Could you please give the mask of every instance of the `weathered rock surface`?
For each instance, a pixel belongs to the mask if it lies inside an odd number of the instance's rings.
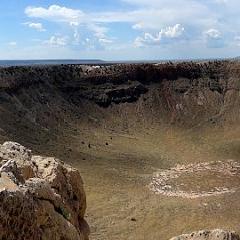
[[[46,129],[60,130],[55,126],[63,125],[67,122],[74,121],[89,124],[89,116],[98,119],[98,125],[105,126],[106,119],[122,129],[126,126],[133,126],[137,125],[168,124],[187,127],[196,127],[208,124],[209,126],[238,124],[240,117],[239,106],[240,102],[239,91],[240,63],[232,61],[214,61],[210,62],[188,62],[153,64],[121,64],[100,66],[63,65],[55,66],[37,66],[0,68],[0,137],[3,141],[10,138],[25,143],[27,138],[31,138],[35,135],[39,135],[39,130],[44,135],[48,134]],[[31,142],[39,142],[39,139],[31,139]],[[32,130],[36,134],[29,134]],[[51,138],[51,132],[47,138]]]
[[[235,232],[225,231],[220,229],[216,229],[216,230],[209,231],[207,230],[203,230],[198,232],[194,232],[190,234],[186,234],[170,239],[171,240],[239,240],[240,238]]]
[[[45,239],[60,240],[84,240],[88,239],[89,229],[87,224],[84,219],[84,215],[86,207],[86,199],[82,180],[78,171],[54,158],[37,156],[32,156],[31,151],[17,143],[11,142],[7,142],[0,146],[0,218],[0,239],[17,240],[31,240]]]

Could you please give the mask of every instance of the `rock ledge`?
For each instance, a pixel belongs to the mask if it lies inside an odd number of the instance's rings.
[[[54,158],[37,156],[32,156],[31,151],[17,143],[11,142],[7,142],[0,146],[0,235],[0,239],[37,240],[53,239],[56,240],[88,240],[89,229],[84,217],[86,206],[86,199],[82,181],[79,171],[65,164]]]

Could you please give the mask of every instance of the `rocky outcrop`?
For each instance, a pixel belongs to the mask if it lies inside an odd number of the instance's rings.
[[[75,101],[78,99],[85,99],[90,100],[103,107],[109,106],[112,102],[117,104],[127,102],[133,102],[139,99],[140,95],[147,92],[147,85],[154,83],[161,83],[167,80],[171,82],[181,79],[188,79],[187,84],[181,87],[181,82],[174,85],[174,90],[179,93],[184,93],[194,86],[203,84],[213,91],[218,91],[222,92],[225,85],[219,81],[222,75],[226,75],[228,63],[223,61],[212,61],[214,62],[200,63],[193,62],[171,63],[172,62],[157,64],[120,64],[105,66],[92,66],[70,65],[48,66],[42,66],[12,67],[0,68],[0,91],[15,92],[20,89],[41,85],[53,86],[58,88],[61,92],[71,95],[71,99]],[[198,79],[204,79],[200,84]]]
[[[116,89],[107,89],[103,92],[95,92],[95,94],[91,94],[85,97],[91,100],[93,100],[100,106],[104,107],[108,107],[112,103],[116,103],[116,104],[128,102],[128,103],[137,101],[141,95],[147,92],[147,88],[143,86],[144,85],[138,83],[134,83],[134,84],[120,86],[115,88]]]
[[[238,240],[240,239],[239,235],[234,232],[226,231],[220,229],[216,229],[211,231],[205,230],[203,230],[198,232],[194,232],[190,234],[186,234],[176,237],[169,239],[172,240]]]
[[[206,230],[203,230],[198,232],[194,232],[190,234],[186,234],[170,239],[171,240],[238,240],[240,239],[239,235],[234,232],[226,231],[218,229],[210,231]]]
[[[89,229],[87,224],[84,219],[84,215],[86,207],[86,199],[82,180],[78,171],[54,158],[37,156],[33,156],[30,150],[17,143],[11,142],[5,142],[0,148],[0,203],[0,239],[17,240],[31,240],[49,239],[60,240],[84,240],[88,239]]]

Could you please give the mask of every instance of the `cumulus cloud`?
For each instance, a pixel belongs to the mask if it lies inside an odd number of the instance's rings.
[[[97,38],[105,38],[108,31],[106,24],[111,23],[131,23],[134,30],[141,30],[146,32],[153,31],[160,31],[166,26],[171,26],[178,22],[184,25],[193,25],[196,27],[205,28],[215,21],[215,16],[205,5],[198,1],[194,0],[182,0],[180,3],[172,0],[125,0],[127,3],[136,5],[136,9],[128,11],[91,12],[87,13],[79,9],[73,9],[57,5],[52,5],[47,8],[41,7],[28,7],[24,10],[27,16],[33,18],[40,18],[46,20],[62,23],[66,23],[75,27],[74,31],[76,36],[76,28],[86,26],[90,32],[91,30]],[[170,29],[168,34],[174,34],[176,33],[171,33],[172,29]]]
[[[184,30],[185,30],[183,26],[180,25],[182,24],[176,24],[176,25],[172,27],[168,27],[165,29],[161,30],[160,34],[161,32],[161,36],[162,35],[168,38],[175,38],[179,37],[183,34]]]
[[[143,37],[137,37],[135,41],[135,46],[137,47],[141,47],[147,45],[159,45],[159,44],[168,42],[168,40],[170,40],[178,38],[182,36],[185,30],[183,26],[180,24],[175,24],[177,25],[167,27],[163,29],[155,36],[149,33],[145,33]]]
[[[135,24],[131,27],[136,30],[140,30],[143,29],[143,25],[140,23],[136,23],[138,24]]]
[[[25,9],[25,13],[28,17],[32,17],[45,19],[53,21],[61,22],[65,22],[72,23],[72,24],[81,22],[82,19],[84,19],[85,15],[81,10],[77,10],[69,8],[62,6],[64,7],[57,5],[52,5],[47,8],[39,7],[34,7],[30,6]]]
[[[204,32],[206,44],[207,44],[207,47],[212,48],[220,48],[225,46],[225,42],[223,38],[222,33],[217,29],[211,28],[213,29],[210,29]]]
[[[136,38],[134,43],[136,47],[142,47],[146,45],[158,45],[160,44],[160,40],[161,40],[159,35],[158,34],[155,38],[152,34],[148,33],[145,33],[143,37],[138,37]]]
[[[30,28],[32,28],[38,31],[43,32],[47,30],[43,27],[42,23],[28,22],[27,22],[23,24],[27,26]]]
[[[35,18],[40,18],[42,19],[60,23],[65,23],[72,27],[73,31],[74,43],[76,44],[80,42],[80,35],[78,29],[83,26],[87,27],[89,31],[93,32],[95,37],[99,39],[107,39],[106,34],[108,32],[108,28],[102,26],[89,15],[80,10],[76,9],[73,9],[62,6],[56,5],[52,5],[47,8],[39,7],[28,7],[25,9],[25,13],[28,17]]]
[[[207,38],[216,39],[220,39],[222,36],[220,31],[216,29],[210,29],[204,32]]]
[[[227,41],[235,41],[234,36],[238,34],[237,30],[240,23],[239,12],[240,3],[239,0],[183,0],[179,1],[173,0],[119,0],[131,6],[128,11],[115,10],[109,11],[88,12],[81,9],[75,9],[64,6],[56,5],[52,5],[48,7],[34,7],[30,6],[25,9],[25,14],[30,18],[42,19],[61,24],[67,24],[72,30],[71,42],[75,44],[82,44],[86,38],[90,38],[92,44],[95,39],[96,44],[109,45],[113,43],[114,36],[111,36],[112,32],[110,30],[111,24],[115,23],[128,24],[132,27],[132,31],[137,31],[142,34],[135,39],[135,46],[145,46],[169,44],[174,43],[174,39],[184,39],[190,43],[196,43],[199,45],[211,47],[221,47],[226,46]],[[127,40],[122,39],[122,44],[128,44]]]
[[[69,40],[70,39],[66,36],[51,36],[50,39],[43,42],[45,44],[56,47],[62,47],[67,45]]]

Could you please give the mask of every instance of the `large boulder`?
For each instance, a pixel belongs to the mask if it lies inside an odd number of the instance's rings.
[[[171,240],[240,240],[240,237],[234,232],[227,231],[219,229],[216,229],[211,231],[207,230],[201,230],[203,231],[194,232],[190,234],[186,234],[170,239]]]
[[[7,142],[0,146],[0,239],[16,240],[43,240],[47,239],[58,240],[88,240],[89,228],[84,219],[86,204],[86,198],[81,177],[79,171],[54,158],[38,156],[32,156],[31,151],[17,143],[11,142]]]

